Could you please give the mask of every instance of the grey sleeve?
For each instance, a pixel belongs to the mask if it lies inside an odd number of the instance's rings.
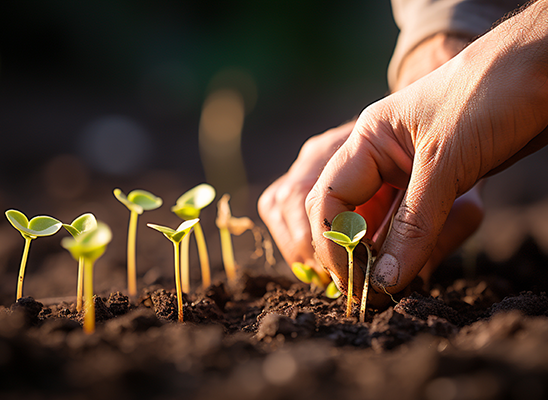
[[[424,40],[438,33],[447,33],[472,37],[482,34],[490,28],[492,24],[509,12],[518,7],[520,3],[515,0],[391,0],[394,19],[400,31],[394,52],[388,68],[388,78],[389,86],[393,87],[398,74],[401,63],[405,55]],[[522,0],[522,4],[527,0]]]

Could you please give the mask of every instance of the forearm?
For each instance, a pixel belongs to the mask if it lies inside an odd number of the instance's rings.
[[[389,66],[388,73],[389,86],[393,91],[404,86],[399,81],[403,78],[399,75],[404,72],[404,62],[413,51],[436,36],[441,35],[451,38],[456,38],[466,43],[471,39],[487,31],[495,21],[518,6],[520,2],[516,0],[391,0],[395,22],[399,26],[400,32],[394,53]],[[452,43],[438,43],[436,44],[448,45],[448,49],[452,48]],[[424,53],[424,49],[419,49],[427,58],[433,54]]]

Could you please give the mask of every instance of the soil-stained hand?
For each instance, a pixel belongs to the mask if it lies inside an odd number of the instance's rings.
[[[394,294],[406,287],[421,270],[431,256],[456,199],[466,193],[482,178],[500,170],[546,144],[548,136],[544,130],[548,124],[548,1],[538,1],[476,41],[447,63],[411,85],[372,105],[361,114],[350,136],[329,161],[306,200],[306,205],[317,255],[321,263],[336,277],[343,288],[346,277],[346,253],[321,235],[328,229],[323,221],[330,221],[340,212],[353,209],[371,199],[384,183],[406,191],[395,217],[392,229],[382,248],[372,274],[373,289],[381,293],[385,290]],[[354,278],[359,294],[363,275]],[[381,301],[379,297],[371,296],[372,303]]]
[[[329,159],[344,142],[354,127],[355,120],[308,139],[302,147],[297,158],[286,174],[280,177],[265,190],[258,201],[258,211],[273,237],[286,262],[290,265],[295,262],[301,262],[314,267],[324,282],[330,281],[324,270],[315,263],[310,226],[304,206],[306,197],[314,185],[321,171]]]

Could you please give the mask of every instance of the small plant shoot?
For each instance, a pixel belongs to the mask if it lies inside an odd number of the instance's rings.
[[[215,189],[209,184],[203,183],[188,191],[178,198],[175,205],[170,210],[184,220],[199,218],[202,209],[208,206],[214,199],[216,195]],[[204,289],[210,286],[211,280],[210,266],[208,252],[204,234],[200,223],[198,222],[194,227],[194,232],[200,261],[202,277],[202,285]],[[189,249],[190,235],[186,235],[181,245],[181,266],[183,276],[187,276],[186,282],[189,282]],[[188,293],[190,288],[183,286],[183,291]]]
[[[84,292],[85,304],[84,331],[88,334],[95,332],[95,311],[93,299],[93,268],[96,260],[103,255],[109,242],[112,240],[112,234],[110,228],[105,224],[101,222],[97,222],[95,229],[89,229],[81,233],[75,237],[66,237],[61,241],[61,245],[70,252],[74,259],[78,261],[83,258],[84,268]]]
[[[295,262],[291,264],[291,269],[295,276],[301,281],[305,283],[314,285],[323,289],[325,286],[320,277],[316,272],[313,267],[303,263],[299,262]]]
[[[17,210],[11,209],[5,212],[6,217],[13,227],[18,230],[25,240],[24,248],[20,266],[16,295],[16,301],[22,297],[23,291],[23,284],[24,276],[30,245],[32,240],[41,237],[50,236],[56,233],[61,228],[62,223],[56,219],[48,216],[36,216],[29,221],[27,217],[21,212]]]
[[[342,294],[338,289],[334,282],[332,280],[327,286],[325,293],[326,297],[333,299],[335,299],[339,298]]]
[[[179,225],[177,229],[175,230],[171,228],[154,224],[147,224],[147,226],[164,234],[164,236],[172,242],[174,247],[174,256],[175,278],[178,306],[178,318],[180,322],[183,322],[183,305],[181,276],[180,263],[180,253],[181,243],[185,236],[187,236],[195,225],[199,222],[198,218],[186,221],[185,221]]]
[[[354,272],[353,251],[365,235],[367,228],[366,220],[359,214],[349,211],[338,214],[333,220],[331,226],[331,230],[323,233],[324,237],[329,239],[346,249],[348,254],[348,282],[347,305],[346,316],[350,317],[352,309],[353,287],[353,270]],[[364,296],[362,296],[362,302],[360,310],[360,321],[363,322],[365,315],[365,308],[362,316],[362,310],[365,306]],[[365,300],[366,295],[364,290]]]
[[[232,216],[229,202],[230,198],[230,194],[224,194],[217,204],[218,211],[217,213],[216,224],[220,231],[221,249],[223,262],[228,281],[230,284],[234,284],[236,280],[236,267],[232,242],[231,234],[238,236],[245,232],[247,230],[252,230],[255,226],[251,219],[244,217],[237,218]]]
[[[85,213],[73,220],[71,224],[65,224],[61,225],[78,241],[82,234],[93,230],[97,228],[97,221],[95,217],[92,213]],[[76,308],[78,312],[82,311],[83,303],[83,293],[84,271],[84,258],[80,257],[78,261],[77,295]]]
[[[113,191],[116,198],[130,210],[130,219],[128,231],[127,254],[128,294],[133,297],[137,295],[137,291],[136,254],[136,241],[138,216],[145,211],[152,210],[159,208],[163,203],[162,199],[147,191],[143,190],[132,190],[127,196],[118,188]]]

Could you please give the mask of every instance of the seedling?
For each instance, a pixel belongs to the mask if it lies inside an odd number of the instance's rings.
[[[160,232],[173,243],[174,249],[175,279],[178,304],[178,318],[180,322],[183,322],[183,306],[182,291],[180,265],[180,252],[181,242],[189,233],[194,226],[199,222],[198,218],[186,221],[185,221],[179,225],[175,231],[171,228],[154,224],[147,224],[147,226]]]
[[[331,231],[322,233],[325,237],[340,245],[346,249],[348,254],[348,282],[347,305],[346,316],[350,317],[352,309],[353,285],[353,269],[354,265],[353,258],[353,251],[365,235],[367,228],[366,220],[360,215],[354,212],[348,211],[338,214],[333,220],[331,226]],[[363,322],[365,318],[365,312],[369,275],[371,254],[370,249],[366,246],[368,253],[368,262],[364,287],[360,309],[360,322]]]
[[[25,244],[21,261],[16,294],[16,301],[22,297],[24,275],[30,246],[32,240],[41,237],[50,236],[56,233],[61,228],[62,223],[56,219],[48,216],[36,216],[29,221],[27,217],[21,212],[17,210],[11,209],[5,212],[6,217],[13,227],[19,231],[25,240]]]
[[[301,281],[305,283],[310,284],[317,286],[321,288],[326,288],[320,277],[312,267],[306,264],[299,262],[294,262],[291,266],[292,271],[297,278]]]
[[[210,185],[203,183],[188,191],[178,198],[175,205],[171,209],[176,215],[185,220],[199,218],[201,210],[210,204],[214,199],[216,195],[215,189]],[[194,232],[200,261],[202,277],[202,285],[204,289],[210,286],[211,282],[210,264],[207,247],[201,224],[198,221],[194,227]],[[189,249],[190,235],[185,235],[181,245],[181,261],[182,275],[187,277],[183,282],[189,282]],[[183,291],[188,293],[190,288],[183,286]]]
[[[69,224],[65,224],[61,225],[78,241],[82,234],[93,230],[97,228],[97,221],[95,217],[92,213],[86,213],[78,217]],[[80,257],[78,261],[77,295],[76,308],[78,312],[82,311],[84,268],[84,258]]]
[[[342,294],[338,289],[336,285],[335,285],[333,281],[331,281],[327,286],[325,293],[326,297],[333,299],[335,299],[339,298]]]
[[[127,256],[128,290],[130,296],[137,296],[136,259],[136,246],[137,224],[138,216],[147,210],[153,210],[159,208],[163,203],[162,199],[147,191],[141,190],[133,190],[126,196],[118,187],[114,192],[115,197],[130,210],[130,219],[128,231]]]
[[[61,241],[61,245],[70,252],[75,260],[83,259],[84,267],[84,290],[85,304],[84,331],[89,334],[95,332],[95,310],[93,300],[93,269],[95,261],[105,252],[108,243],[111,241],[112,235],[110,228],[102,222],[98,222],[95,229],[87,230],[74,237],[66,237]]]
[[[230,196],[229,194],[224,194],[217,204],[218,210],[216,221],[216,224],[220,232],[221,247],[223,263],[229,284],[233,284],[236,280],[236,271],[233,248],[231,234],[238,236],[245,232],[246,230],[253,229],[255,225],[252,220],[247,217],[243,217],[237,218],[232,216],[229,204]]]

